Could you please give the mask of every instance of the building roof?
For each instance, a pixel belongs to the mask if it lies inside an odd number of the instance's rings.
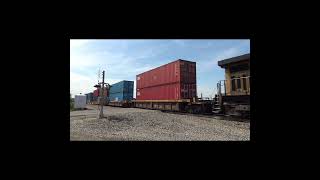
[[[223,67],[228,64],[237,62],[250,59],[250,53],[246,54],[238,56],[232,58],[226,59],[219,61],[218,60],[218,65],[221,67]]]

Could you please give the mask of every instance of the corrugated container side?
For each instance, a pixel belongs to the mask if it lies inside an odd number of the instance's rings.
[[[180,80],[180,61],[175,61],[170,63],[159,67],[141,74],[137,75],[136,80],[137,84],[137,88],[141,88],[150,87],[158,85],[173,83],[179,82]]]
[[[180,88],[180,84],[178,83],[173,83],[175,84],[170,84],[158,86],[155,86],[147,88],[137,89],[136,99],[139,100],[166,100],[170,99],[172,100],[176,100],[180,99],[180,92],[179,94]]]
[[[172,100],[187,99],[191,98],[196,97],[196,84],[191,84],[175,83],[173,84],[169,84],[151,87],[147,88],[137,89],[136,99],[139,100]]]
[[[112,85],[111,86],[110,90],[110,94],[114,93],[125,92],[133,92],[133,83],[135,82],[131,81],[123,81],[116,83]]]
[[[123,90],[124,94],[132,94],[133,95],[134,82],[132,81],[126,81],[124,84]]]
[[[123,91],[123,86],[124,82],[122,81],[111,85],[110,92],[110,94],[119,93]]]
[[[197,93],[196,86],[196,84],[189,84],[181,83],[180,86],[181,98],[183,99],[187,99],[191,98],[196,97]]]
[[[133,99],[133,95],[132,94],[124,93],[113,93],[115,94],[110,94],[109,97],[110,101],[120,101],[127,100],[131,100]]]
[[[196,83],[196,63],[191,62],[181,61],[180,64],[180,75],[181,73],[180,78],[181,76],[180,82],[183,83]]]
[[[134,82],[132,81],[123,81],[116,83],[112,85],[111,84],[110,92],[110,96],[109,94],[110,100],[111,101],[115,101],[132,100],[133,98],[133,88]]]

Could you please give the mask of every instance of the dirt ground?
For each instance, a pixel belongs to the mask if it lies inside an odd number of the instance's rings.
[[[74,111],[70,112],[70,140],[73,141],[231,141],[250,141],[250,122],[241,122],[225,120],[221,120],[216,118],[199,117],[195,116],[166,113],[156,110],[150,110],[134,108],[124,108],[104,106],[104,112],[105,118],[101,119],[97,119],[97,106],[91,105],[87,105],[88,110]]]

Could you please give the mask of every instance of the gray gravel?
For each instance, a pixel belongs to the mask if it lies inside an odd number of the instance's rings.
[[[97,113],[96,106],[91,106],[87,106],[92,110],[74,111],[70,112],[70,140],[75,141],[81,140],[100,141],[153,141],[205,141],[236,140],[234,141],[250,140],[250,122],[241,122],[222,120],[211,118],[165,113],[155,110],[151,110],[132,108],[121,108],[105,106],[104,111],[105,119],[96,120]]]

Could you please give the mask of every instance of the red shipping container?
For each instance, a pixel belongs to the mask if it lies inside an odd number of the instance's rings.
[[[190,84],[172,83],[174,84],[169,84],[151,87],[139,89],[137,89],[136,94],[136,99],[139,100],[170,100],[189,99],[195,97],[196,97],[196,84]]]
[[[178,60],[170,63],[159,67],[141,74],[137,75],[137,79],[136,100],[172,100],[187,99],[191,98],[196,97],[197,93],[196,88],[196,64],[197,63],[178,59]]]

